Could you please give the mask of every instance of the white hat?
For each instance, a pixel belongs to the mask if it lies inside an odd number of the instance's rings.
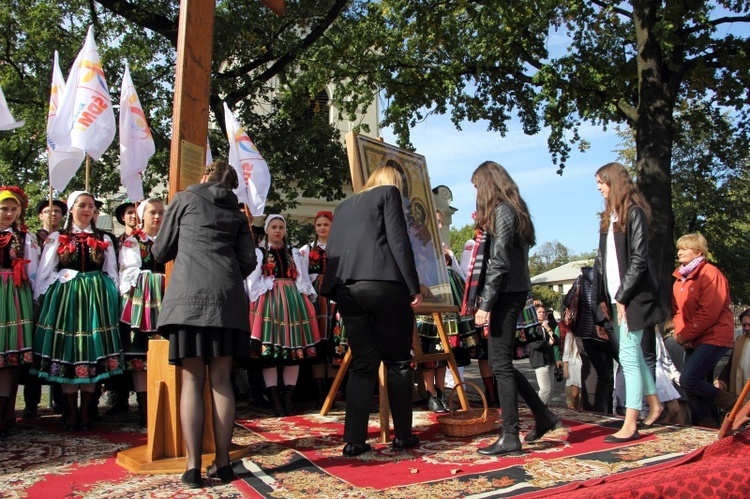
[[[284,217],[282,215],[278,214],[271,214],[267,216],[267,217],[264,224],[264,231],[268,232],[267,231],[270,223],[273,219],[280,219],[285,222],[284,223],[286,226],[286,221]]]
[[[68,210],[70,211],[74,205],[77,198],[82,195],[87,195],[93,198],[94,198],[94,196],[88,192],[84,191],[74,191],[68,196],[67,201]]]

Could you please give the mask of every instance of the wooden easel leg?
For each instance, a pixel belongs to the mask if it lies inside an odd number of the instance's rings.
[[[449,354],[446,359],[454,379],[460,381],[461,379],[458,369],[445,329],[441,313],[435,312],[434,311],[433,316],[444,351]],[[463,410],[468,410],[469,406],[464,387],[462,384],[457,384],[455,388],[458,394],[460,403]]]
[[[342,383],[351,362],[351,349],[348,349],[334,379],[330,389],[319,414],[323,416],[327,415],[331,408],[335,400],[336,395]]]
[[[390,418],[389,420],[390,410],[388,397],[387,378],[388,374],[384,363],[381,362],[378,373],[379,387],[379,407],[380,429],[380,441],[387,444],[390,440]]]

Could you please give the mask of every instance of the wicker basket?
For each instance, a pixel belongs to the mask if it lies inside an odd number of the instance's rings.
[[[441,426],[442,433],[450,437],[469,437],[492,431],[498,418],[498,410],[493,408],[488,408],[486,397],[483,392],[476,384],[466,381],[460,383],[460,385],[468,385],[472,387],[480,394],[483,404],[483,409],[470,409],[463,411],[455,411],[453,407],[454,398],[457,392],[455,387],[450,396],[448,405],[450,409],[450,413],[437,416],[437,420]]]

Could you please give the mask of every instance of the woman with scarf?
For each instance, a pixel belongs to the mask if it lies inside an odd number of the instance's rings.
[[[480,277],[469,284],[478,285],[475,321],[477,327],[489,326],[489,361],[499,389],[499,398],[502,415],[502,434],[491,446],[478,449],[479,454],[486,455],[518,454],[522,446],[519,436],[518,395],[522,396],[534,414],[536,426],[523,438],[527,443],[537,440],[557,425],[560,421],[546,406],[526,378],[513,366],[516,333],[519,316],[524,309],[531,286],[528,264],[529,248],[535,244],[535,231],[526,203],[522,198],[515,182],[501,165],[488,161],[483,163],[474,171],[471,180],[477,191],[476,225],[486,234],[485,252],[482,256]]]
[[[256,250],[257,266],[247,279],[250,303],[249,317],[251,334],[251,356],[259,358],[264,380],[275,416],[297,414],[293,402],[301,362],[316,358],[321,337],[312,300],[316,294],[298,250],[289,245],[286,238],[286,220],[280,214],[269,214],[265,222],[266,237]],[[282,377],[285,388],[285,402],[283,406],[278,387],[278,367],[282,367]]]
[[[17,386],[21,366],[32,364],[32,349],[34,322],[33,291],[36,285],[37,269],[39,255],[36,237],[28,232],[24,223],[24,214],[29,202],[25,192],[17,186],[0,186],[0,439],[7,437],[6,420],[6,412],[10,420],[15,420],[15,400],[10,400]]]
[[[165,287],[165,266],[154,259],[152,249],[165,212],[163,201],[158,198],[151,198],[140,203],[137,209],[138,218],[142,221],[142,229],[136,228],[121,242],[119,254],[120,288],[123,303],[121,321],[130,331],[122,337],[125,356],[126,369],[131,372],[139,410],[139,425],[145,428],[147,421],[147,402],[146,355],[148,348],[148,341],[157,331],[157,323]]]
[[[651,426],[659,417],[663,409],[656,393],[654,376],[646,364],[641,344],[644,329],[655,326],[663,320],[657,292],[657,278],[650,269],[650,257],[648,249],[650,209],[644,197],[632,180],[624,166],[618,163],[608,163],[595,172],[597,187],[603,198],[605,206],[600,216],[600,239],[597,257],[597,301],[607,314],[606,318],[612,322],[618,346],[618,358],[625,379],[626,409],[625,419],[620,430],[604,439],[605,443],[620,443],[640,439],[637,429],[638,421],[644,395],[649,406],[649,414],[644,422],[645,426]]]
[[[674,338],[686,348],[685,362],[680,377],[680,385],[688,392],[693,424],[701,426],[717,427],[715,404],[728,413],[738,398],[729,392],[716,387],[706,379],[713,376],[717,364],[734,343],[734,318],[730,307],[731,301],[728,281],[721,271],[706,260],[708,245],[705,237],[698,233],[683,235],[677,242],[679,266],[673,273],[676,280],[673,286],[673,310]]]
[[[93,218],[96,207],[93,194],[76,190],[67,199],[69,218],[63,230],[50,234],[42,254],[34,298],[44,297],[34,337],[34,365],[30,371],[43,379],[60,383],[68,406],[68,420],[66,426],[67,431],[91,430],[91,410],[96,383],[123,372],[124,360],[118,329],[120,306],[117,285],[119,279],[113,240],[97,229]],[[78,393],[80,389],[81,394],[80,415],[78,407]]]

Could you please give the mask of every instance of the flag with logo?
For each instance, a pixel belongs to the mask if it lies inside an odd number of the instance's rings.
[[[271,181],[270,171],[266,162],[248,135],[240,125],[226,103],[224,103],[226,129],[229,143],[229,162],[237,172],[240,185],[236,191],[239,201],[247,205],[251,215],[256,216],[262,215],[265,207],[267,196]]]
[[[56,116],[50,132],[50,137],[56,144],[78,148],[95,160],[100,159],[115,137],[116,125],[111,99],[94,38],[93,25],[88,31],[84,45],[72,66],[64,90],[61,94]],[[56,190],[61,189],[53,184]]]
[[[54,56],[48,113],[47,130],[47,144],[48,162],[50,181],[54,189],[61,191],[65,189],[69,181],[75,174],[84,160],[85,154],[81,149],[58,144],[51,139],[50,132],[57,116],[59,99],[65,88],[65,80],[59,66],[59,56],[56,50]]]
[[[120,152],[121,184],[126,189],[129,199],[140,200],[144,198],[141,173],[146,169],[150,158],[155,152],[155,144],[143,110],[133,84],[128,65],[126,63],[121,90],[119,123],[120,143]]]
[[[3,92],[0,86],[0,130],[9,130],[17,128],[24,125],[25,121],[16,121],[13,117],[8,106]]]

